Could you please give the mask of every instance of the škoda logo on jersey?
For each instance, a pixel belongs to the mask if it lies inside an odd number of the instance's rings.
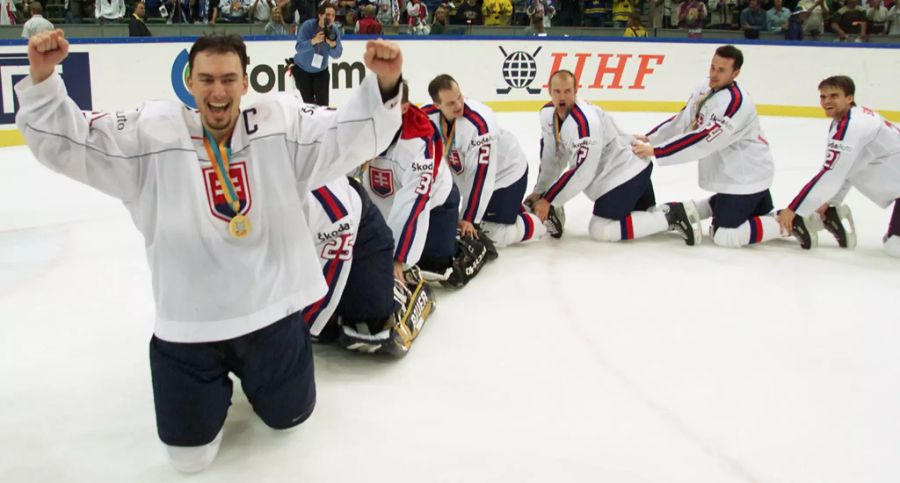
[[[231,220],[236,215],[227,201],[214,169],[211,165],[202,169],[202,175],[204,179],[208,202],[213,216],[226,222]],[[234,186],[235,193],[240,202],[240,209],[238,214],[246,215],[251,208],[252,200],[246,166],[246,162],[233,163],[229,168],[229,175]]]
[[[394,188],[393,171],[390,169],[382,169],[370,166],[369,176],[372,189],[374,193],[383,198],[391,196],[394,192]]]

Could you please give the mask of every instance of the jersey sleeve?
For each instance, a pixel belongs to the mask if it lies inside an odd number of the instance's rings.
[[[676,136],[684,131],[690,124],[690,114],[686,105],[675,115],[667,119],[646,133],[651,144],[655,145],[662,141]]]
[[[119,113],[99,112],[82,112],[72,99],[68,97],[66,88],[61,78],[55,73],[35,86],[30,76],[19,82],[15,88],[21,106],[15,122],[37,160],[51,169],[126,202],[132,201],[137,198],[145,171],[140,150],[139,125],[147,116],[142,109]],[[151,133],[156,137],[165,136],[172,127],[162,124]]]
[[[395,243],[394,260],[409,265],[415,265],[421,256],[429,228],[429,211],[432,187],[439,166],[435,161],[440,159],[440,154],[436,152],[434,139],[416,138],[398,140],[397,160],[404,168],[402,175],[402,187],[395,195],[387,223],[393,232]]]
[[[543,114],[541,122],[540,159],[539,171],[536,182],[535,187],[533,191],[537,193],[543,193],[547,191],[553,183],[559,177],[566,165],[565,149],[558,148],[552,126],[552,116],[556,115],[552,111],[550,115],[550,120],[544,119]]]
[[[319,186],[352,170],[367,160],[375,157],[387,148],[400,128],[400,94],[384,103],[375,76],[369,75],[345,104],[336,110],[305,104],[298,95],[279,97],[288,122],[288,145],[292,156],[298,183],[303,192],[314,186]]]
[[[604,143],[604,135],[608,133],[616,135],[614,125],[605,121],[610,117],[592,112],[590,120],[584,111],[577,108],[572,110],[570,116],[574,122],[566,123],[564,135],[565,140],[574,139],[574,141],[566,141],[568,152],[568,168],[541,196],[555,206],[561,206],[586,188],[594,178],[601,160]]]
[[[852,126],[849,117],[837,123],[830,134],[825,154],[825,160],[821,169],[801,190],[788,207],[801,216],[807,216],[827,202],[841,201],[849,188],[847,178],[852,169],[859,163],[866,162],[859,156],[866,144],[875,135],[873,131]]]
[[[741,109],[742,103],[738,97],[742,95],[737,89],[730,99],[724,97],[708,102],[716,102],[702,125],[655,144],[654,155],[659,165],[671,165],[694,161],[704,158],[715,152],[720,150],[740,139],[744,134],[751,112],[750,108]]]

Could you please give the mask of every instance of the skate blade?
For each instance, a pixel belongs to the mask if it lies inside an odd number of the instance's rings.
[[[690,223],[692,225],[694,233],[694,245],[699,245],[702,241],[703,236],[702,231],[701,220],[699,216],[699,213],[694,202],[692,201],[683,202],[683,207]]]
[[[839,219],[848,221],[844,227],[846,236],[847,246],[846,248],[851,249],[855,248],[857,244],[857,237],[855,225],[851,210],[848,205],[842,205],[836,208]]]

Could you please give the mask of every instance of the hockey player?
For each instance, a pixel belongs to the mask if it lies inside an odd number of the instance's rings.
[[[387,150],[369,162],[363,171],[362,181],[370,197],[386,219],[395,239],[394,270],[396,278],[402,279],[404,271],[418,264],[427,280],[434,280],[453,287],[463,286],[476,275],[487,261],[495,257],[494,249],[487,238],[456,237],[460,192],[453,182],[448,168],[443,162],[442,140],[425,113],[408,101],[408,88],[404,82],[401,108],[402,116],[402,127]]]
[[[701,188],[717,193],[709,199],[685,202],[685,208],[700,234],[699,219],[712,218],[711,235],[717,246],[738,247],[770,240],[781,236],[778,221],[770,214],[773,206],[769,190],[774,176],[773,156],[759,124],[755,105],[736,81],[743,63],[742,51],[731,45],[725,45],[716,50],[711,62],[708,79],[694,90],[687,104],[679,113],[653,129],[646,135],[636,136],[643,143],[637,143],[632,150],[641,157],[655,156],[657,163],[664,166],[699,160],[699,183]]]
[[[833,119],[828,134],[824,165],[818,174],[803,188],[786,209],[779,211],[778,220],[784,229],[792,228],[803,217],[811,217],[815,211],[818,215],[805,224],[811,230],[825,228],[834,235],[840,246],[846,248],[855,246],[856,239],[849,208],[840,205],[850,188],[855,187],[864,195],[883,208],[894,202],[893,212],[884,241],[885,250],[892,256],[900,257],[900,190],[900,128],[870,109],[857,106],[854,99],[855,87],[853,80],[846,76],[835,76],[824,79],[819,85],[820,102],[825,114]],[[849,227],[844,225],[845,218],[850,223]],[[816,223],[818,217],[822,223]]]
[[[307,220],[310,224],[328,290],[324,297],[303,309],[303,316],[314,339],[323,342],[338,341],[341,346],[349,350],[386,353],[396,356],[404,356],[434,307],[434,301],[429,288],[414,270],[395,277],[393,266],[394,243],[392,235],[378,209],[373,205],[360,184],[351,178],[341,177],[312,191],[309,196]]]
[[[497,246],[505,246],[543,237],[547,230],[538,217],[525,211],[522,205],[527,183],[527,160],[514,134],[499,127],[492,110],[479,102],[464,97],[456,81],[449,75],[441,74],[429,82],[428,91],[434,104],[423,107],[440,134],[443,145],[443,152],[461,194],[461,213],[459,224],[461,236],[478,238],[476,226],[478,224]],[[559,224],[554,213],[551,223]],[[560,225],[553,233],[562,231]]]
[[[678,231],[690,245],[694,244],[694,231],[682,203],[673,203],[654,210],[655,200],[651,179],[652,163],[635,155],[631,149],[632,136],[621,130],[611,117],[598,107],[578,98],[575,76],[569,70],[560,70],[551,75],[549,85],[551,101],[540,110],[541,136],[541,169],[533,192],[525,202],[531,204],[535,214],[542,219],[546,219],[552,204],[559,211],[565,203],[581,191],[594,201],[593,215],[589,227],[591,238],[602,241],[629,240],[668,230]]]
[[[156,322],[149,349],[158,432],[176,469],[197,472],[210,464],[217,454],[232,391],[229,371],[237,375],[254,410],[268,426],[281,430],[298,425],[310,416],[315,403],[315,387],[309,333],[299,311],[324,295],[326,289],[303,210],[310,189],[336,177],[385,149],[399,126],[399,82],[402,57],[398,46],[384,41],[368,41],[363,60],[372,72],[338,112],[305,105],[293,94],[276,94],[242,110],[239,102],[248,89],[246,46],[238,35],[201,36],[190,49],[188,87],[196,100],[198,111],[170,101],[151,101],[136,109],[111,113],[81,113],[54,69],[67,55],[69,46],[61,29],[32,36],[28,45],[30,75],[15,86],[21,107],[16,124],[37,159],[49,167],[123,201],[146,242],[156,305]],[[369,122],[343,122],[368,118]]]

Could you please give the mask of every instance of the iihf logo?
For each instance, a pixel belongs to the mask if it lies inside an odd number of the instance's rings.
[[[541,49],[539,46],[532,54],[522,51],[516,51],[510,54],[506,53],[502,46],[498,46],[505,58],[502,65],[502,73],[504,81],[508,84],[509,88],[499,89],[496,90],[498,94],[507,94],[513,89],[525,88],[529,94],[539,94],[542,90],[529,87],[536,77],[537,69],[535,57]]]

